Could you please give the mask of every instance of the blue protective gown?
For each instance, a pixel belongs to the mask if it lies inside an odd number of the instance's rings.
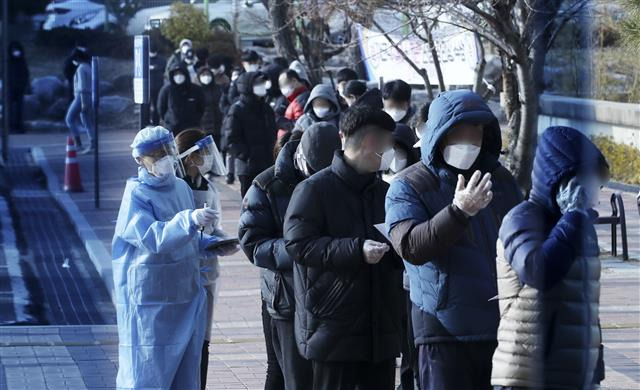
[[[206,297],[199,271],[203,244],[209,237],[201,241],[198,229],[191,220],[194,202],[191,190],[184,181],[173,176],[158,178],[151,175],[143,168],[139,168],[138,177],[128,180],[119,213],[112,245],[114,281],[119,339],[119,368],[116,384],[118,389],[161,389],[200,390],[200,362],[205,330]]]

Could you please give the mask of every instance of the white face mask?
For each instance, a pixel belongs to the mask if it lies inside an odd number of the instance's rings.
[[[385,109],[385,111],[392,117],[395,122],[397,122],[404,118],[407,112],[407,110],[397,109],[393,108]]]
[[[20,57],[22,53],[20,52],[22,51],[16,50],[14,51],[12,52],[14,53],[12,53],[14,57]]]
[[[232,73],[231,77],[231,81],[235,81],[237,78],[238,80],[238,78],[240,74],[236,72]]]
[[[189,45],[183,45],[181,48],[181,50],[182,54],[186,55],[187,53],[191,48]]]
[[[72,60],[72,62],[74,66],[78,66],[79,64],[80,63],[76,60]]]
[[[291,96],[294,90],[293,89],[291,86],[287,85],[288,86],[284,86],[281,88],[280,89],[283,95],[287,97]]]
[[[186,80],[186,79],[185,75],[179,73],[173,76],[173,78],[174,82],[179,85],[183,84]]]
[[[205,176],[204,175],[211,170],[213,162],[213,156],[211,155],[206,155],[202,157],[203,159],[203,163],[202,165],[198,165],[197,167],[201,175]]]
[[[471,144],[455,144],[446,146],[443,151],[443,157],[446,163],[449,165],[462,170],[466,170],[470,168],[476,160],[480,152],[481,147]]]
[[[381,154],[375,154],[381,158],[380,164],[378,170],[379,171],[385,171],[389,170],[390,167],[395,155],[395,151],[392,147]]]
[[[407,159],[396,155],[393,159],[390,164],[390,168],[389,168],[392,172],[397,173],[403,170],[407,165]]]
[[[245,70],[248,72],[254,72],[259,70],[259,64],[249,64],[245,66]]]
[[[174,158],[171,156],[166,156],[156,161],[152,165],[152,174],[157,177],[163,177],[167,175],[175,175]]]
[[[316,116],[321,119],[327,116],[331,110],[330,108],[326,107],[313,107],[313,110]]]
[[[262,84],[257,84],[253,86],[253,92],[256,96],[261,97],[265,96],[267,92],[266,84],[264,83],[260,83]]]
[[[218,68],[214,68],[213,71],[214,74],[217,75],[224,73],[225,67],[224,65],[220,65]]]
[[[202,75],[201,77],[200,75],[200,80],[201,84],[206,85],[210,84],[212,82],[213,78],[211,75]]]

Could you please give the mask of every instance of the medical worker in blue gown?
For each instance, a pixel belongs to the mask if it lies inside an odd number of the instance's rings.
[[[200,258],[216,253],[205,250],[219,238],[200,233],[201,227],[210,225],[218,217],[211,208],[195,209],[192,191],[184,181],[176,177],[175,170],[180,165],[173,136],[168,130],[158,126],[142,129],[136,136],[132,144],[132,155],[139,165],[138,176],[128,179],[121,204],[112,245],[114,282],[119,339],[119,368],[116,383],[118,389],[163,389],[200,390],[200,360],[205,331],[206,298],[200,275]]]

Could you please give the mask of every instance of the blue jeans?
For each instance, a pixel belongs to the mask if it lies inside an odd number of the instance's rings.
[[[93,113],[91,103],[91,95],[88,93],[82,93],[80,94],[76,94],[68,109],[65,120],[67,126],[74,137],[78,137],[82,132],[87,133],[90,139],[94,138],[93,130],[94,124]]]

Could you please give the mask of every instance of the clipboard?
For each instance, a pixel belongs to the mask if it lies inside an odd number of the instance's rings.
[[[239,239],[237,238],[228,238],[226,239],[222,239],[210,245],[205,249],[210,250],[215,250],[223,246],[231,244],[239,244]]]

